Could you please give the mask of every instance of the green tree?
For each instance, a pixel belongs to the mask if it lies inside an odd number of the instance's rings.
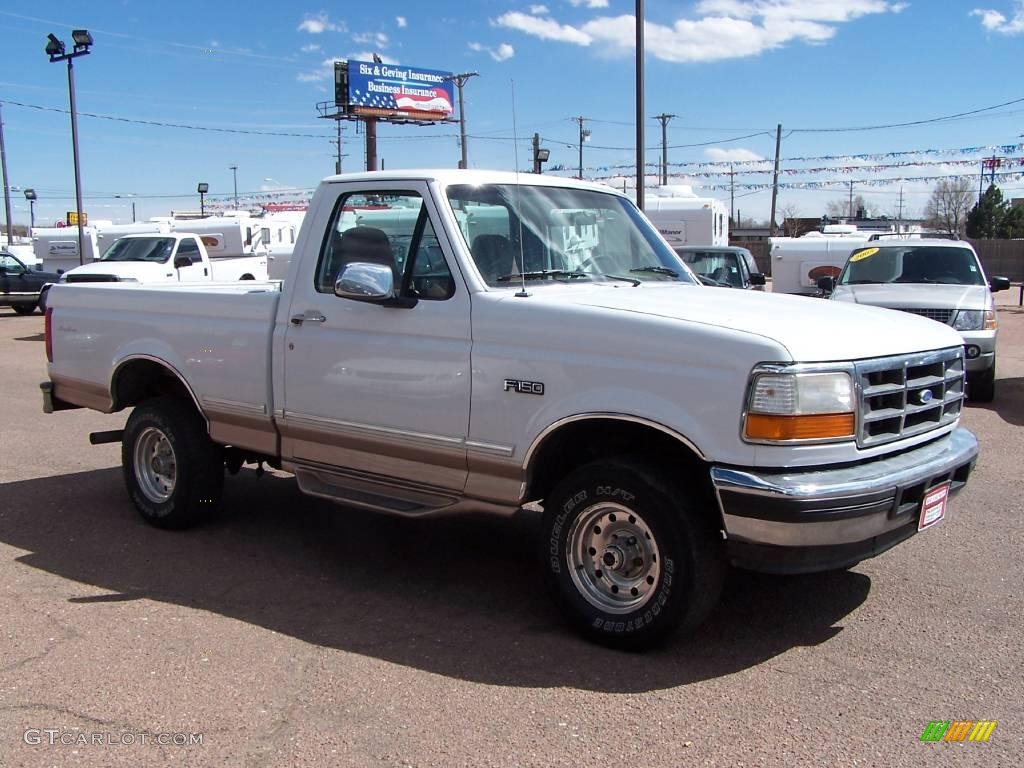
[[[968,214],[967,219],[966,231],[967,237],[977,239],[990,239],[1001,237],[1003,222],[1007,215],[1008,204],[1003,198],[1001,191],[993,184],[986,190],[978,204],[974,206]]]
[[[1007,239],[1024,238],[1024,206],[1018,205],[1008,207],[1002,221],[998,237]]]

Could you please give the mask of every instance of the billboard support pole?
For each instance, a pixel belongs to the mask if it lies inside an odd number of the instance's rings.
[[[377,118],[371,117],[364,117],[365,128],[366,156],[366,171],[377,171]]]

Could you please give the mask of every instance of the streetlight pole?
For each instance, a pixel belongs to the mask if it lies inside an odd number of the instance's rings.
[[[74,169],[76,196],[76,216],[78,228],[78,252],[80,265],[84,263],[84,229],[80,171],[78,148],[77,121],[73,68],[73,58],[91,53],[90,48],[94,42],[92,36],[87,30],[77,29],[72,31],[73,49],[71,53],[66,53],[65,44],[51,33],[48,37],[48,42],[45,49],[51,63],[67,60]]]
[[[460,135],[461,157],[458,168],[463,169],[468,168],[466,137],[466,125],[464,105],[463,88],[470,78],[480,75],[476,72],[467,72],[450,76],[446,79],[452,82],[456,85],[458,93],[459,109]]]
[[[641,212],[644,208],[645,178],[645,159],[644,144],[645,140],[644,125],[644,7],[643,0],[636,0],[635,18],[636,34],[635,68],[636,72],[636,116],[636,150],[637,182],[636,203]]]
[[[35,190],[31,188],[24,189],[24,195],[30,206],[30,227],[29,236],[31,233],[34,228],[34,205],[37,198]]]
[[[204,196],[208,191],[209,187],[208,183],[200,182],[197,186],[197,191],[200,195],[201,209],[201,216],[205,216]]]
[[[237,173],[238,165],[232,165],[228,167],[233,171],[234,198],[234,206],[235,210],[238,210],[238,202],[237,179]]]
[[[7,241],[9,246],[13,244],[13,238],[12,217],[10,197],[10,186],[8,182],[8,176],[4,141],[3,128],[2,113],[0,113],[0,170],[2,170],[3,180],[4,203],[6,216],[6,225]]]

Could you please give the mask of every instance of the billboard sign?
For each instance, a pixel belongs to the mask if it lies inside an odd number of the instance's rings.
[[[449,72],[370,62],[348,61],[348,109],[350,114],[374,117],[422,120],[448,120],[454,111],[454,85]]]

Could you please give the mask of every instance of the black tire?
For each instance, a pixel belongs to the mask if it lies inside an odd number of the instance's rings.
[[[37,304],[15,304],[11,307],[18,315],[30,315],[35,312]]]
[[[981,403],[989,403],[994,400],[995,390],[995,362],[989,369],[968,376],[968,389],[967,393],[970,401]]]
[[[161,397],[145,401],[134,409],[126,424],[122,444],[122,464],[125,483],[133,503],[146,522],[163,529],[182,529],[195,525],[219,506],[224,482],[224,464],[223,449],[209,439],[203,420],[191,404],[178,399]],[[149,464],[136,460],[140,456],[153,457]]]
[[[639,459],[602,460],[577,469],[561,482],[545,500],[542,538],[545,576],[552,594],[567,619],[583,635],[604,645],[636,651],[658,644],[673,630],[691,630],[701,623],[719,600],[726,566],[722,543],[708,511],[705,490],[685,491],[683,484],[668,483]]]

